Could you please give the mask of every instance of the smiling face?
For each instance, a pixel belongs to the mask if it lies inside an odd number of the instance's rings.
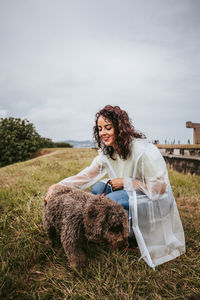
[[[110,146],[114,147],[115,141],[115,136],[114,127],[112,123],[112,122],[107,119],[104,119],[101,115],[98,119],[97,123],[99,132],[99,136],[103,142],[106,146]]]

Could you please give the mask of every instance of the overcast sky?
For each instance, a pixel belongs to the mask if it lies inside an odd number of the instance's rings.
[[[92,128],[94,124],[94,114],[106,104],[118,105],[127,111],[135,127],[146,134],[148,140],[159,139],[161,143],[166,139],[170,142],[174,140],[187,143],[188,139],[193,142],[193,129],[186,129],[185,121],[200,122],[200,0],[16,0],[0,0],[0,117],[15,117],[26,118],[35,125],[36,129],[41,135],[57,141],[69,139],[81,140],[92,139]]]

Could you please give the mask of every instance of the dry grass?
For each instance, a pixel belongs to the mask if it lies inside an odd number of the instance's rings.
[[[154,271],[147,266],[142,260],[138,264],[139,252],[137,248],[131,252],[117,251],[112,252],[105,249],[94,248],[90,250],[90,259],[88,267],[81,273],[74,272],[69,267],[64,253],[61,248],[52,249],[46,242],[46,237],[42,225],[42,214],[43,198],[48,186],[66,177],[74,174],[89,164],[91,160],[96,154],[96,150],[80,149],[66,149],[60,149],[50,155],[36,158],[31,160],[6,167],[0,169],[0,210],[1,214],[0,221],[0,258],[1,262],[0,269],[0,299],[56,299],[72,299],[76,300],[87,299],[170,299],[200,299],[200,228],[199,224],[200,206],[200,177],[180,174],[174,171],[169,172],[170,178],[185,231],[187,248],[187,253],[179,258],[160,266]]]
[[[200,149],[200,144],[156,144],[156,146],[160,149]]]

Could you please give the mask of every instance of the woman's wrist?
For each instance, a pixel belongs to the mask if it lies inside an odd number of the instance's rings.
[[[122,188],[124,187],[124,179],[122,178],[116,178],[111,180],[110,179],[110,184],[113,190],[123,189]]]
[[[133,187],[135,190],[138,189],[138,181],[134,179],[133,178],[132,183]]]

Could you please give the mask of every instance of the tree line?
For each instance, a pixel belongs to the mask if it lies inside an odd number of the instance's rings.
[[[35,152],[42,148],[65,147],[74,147],[68,143],[62,142],[53,142],[51,139],[43,137],[37,132],[33,124],[28,121],[30,120],[10,117],[8,118],[1,118],[0,121],[0,167],[1,167],[18,162],[30,159]]]

